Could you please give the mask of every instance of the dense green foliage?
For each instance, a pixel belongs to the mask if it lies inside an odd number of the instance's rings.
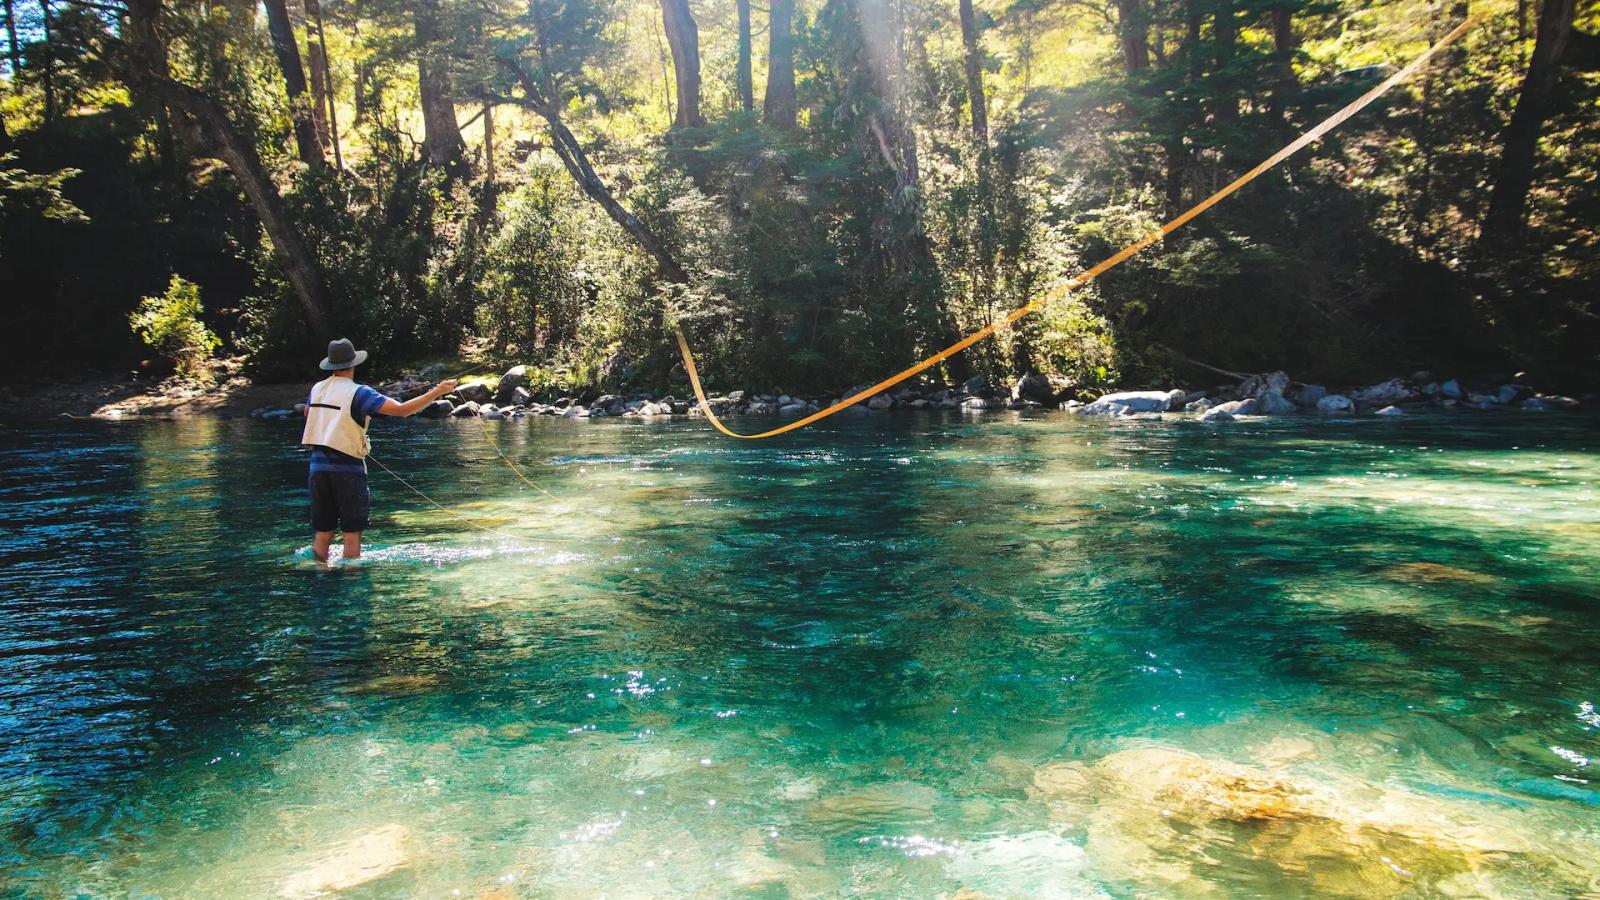
[[[0,279],[31,301],[25,316],[44,337],[5,354],[14,368],[90,347],[109,364],[135,362],[142,349],[125,324],[139,300],[179,277],[200,286],[204,321],[263,376],[294,376],[329,331],[350,336],[392,362],[454,353],[470,343],[569,383],[677,381],[670,325],[689,331],[713,384],[832,390],[886,373],[1037,297],[1221,186],[1444,34],[1468,9],[1406,0],[1103,0],[991,0],[962,15],[961,0],[809,0],[795,7],[791,42],[768,42],[784,4],[755,12],[752,57],[741,63],[737,0],[695,0],[686,26],[673,1],[330,0],[284,4],[12,3],[18,39],[3,90]],[[1412,83],[1150,252],[951,361],[946,376],[1054,371],[1087,386],[1197,372],[1185,359],[1242,371],[1286,367],[1308,378],[1351,379],[1430,366],[1468,372],[1526,370],[1550,384],[1600,375],[1595,182],[1600,145],[1594,3],[1480,9],[1485,21]],[[1494,223],[1490,200],[1502,201],[1530,120],[1535,151],[1511,232]],[[1547,23],[1564,15],[1568,31],[1535,120],[1529,92]],[[241,156],[205,117],[211,102],[257,161]],[[783,58],[795,73],[792,98],[782,88]],[[684,34],[698,42],[686,70]]]
[[[174,274],[164,295],[145,297],[128,320],[145,344],[174,366],[179,372],[192,375],[200,372],[206,359],[220,345],[220,341],[200,320],[202,305],[198,286]]]

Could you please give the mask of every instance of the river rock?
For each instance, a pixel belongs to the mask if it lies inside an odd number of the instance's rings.
[[[1190,413],[1204,413],[1211,409],[1216,405],[1214,401],[1206,397],[1200,399],[1188,402],[1184,405],[1184,411]]]
[[[1017,380],[1013,385],[1011,395],[1012,399],[1032,400],[1043,405],[1053,405],[1065,396],[1074,387],[1074,382],[1065,376],[1030,373]]]
[[[1506,405],[1511,405],[1527,393],[1526,387],[1516,384],[1505,384],[1500,387],[1496,393],[1496,397],[1499,403]]]
[[[1440,384],[1438,390],[1439,394],[1450,399],[1460,400],[1465,398],[1466,393],[1456,379],[1451,379]]]
[[[1290,378],[1284,371],[1275,371],[1258,375],[1252,375],[1241,382],[1236,391],[1237,397],[1259,399],[1265,393],[1269,391],[1276,391],[1280,397],[1287,391],[1290,385]]]
[[[519,386],[511,390],[509,400],[510,405],[519,406],[528,406],[531,402],[531,395],[526,388]]]
[[[1390,405],[1376,411],[1374,414],[1380,416],[1392,417],[1395,416],[1404,416],[1405,414],[1403,410],[1396,406]]]
[[[450,416],[454,408],[450,401],[442,398],[432,401],[418,413],[425,418],[444,418]]]
[[[745,398],[746,392],[743,390],[736,390],[728,393],[727,400],[737,403],[741,401]]]
[[[786,417],[797,417],[805,415],[808,408],[805,403],[799,403],[791,402],[791,403],[780,406],[778,410],[779,415]]]
[[[1004,408],[1006,402],[995,398],[972,397],[960,404],[965,408],[971,410],[980,411],[995,410]]]
[[[1225,414],[1231,417],[1255,415],[1259,414],[1257,402],[1253,397],[1219,404],[1210,411]]]
[[[1205,411],[1200,417],[1200,421],[1205,422],[1229,422],[1234,420],[1234,415],[1220,407],[1213,407]]]
[[[1182,390],[1167,391],[1141,391],[1117,392],[1104,395],[1078,410],[1082,415],[1109,415],[1118,416],[1132,413],[1163,412],[1181,407],[1185,394]]]
[[[993,391],[990,380],[984,375],[977,375],[963,382],[961,389],[965,394],[976,397],[989,396]]]
[[[475,401],[467,401],[454,407],[450,414],[453,417],[473,417],[479,415],[480,405]]]
[[[1307,384],[1293,385],[1286,396],[1297,406],[1305,408],[1316,408],[1317,403],[1328,394],[1327,388],[1321,385]]]
[[[802,813],[803,817],[820,831],[835,836],[882,833],[885,828],[913,826],[931,821],[938,794],[930,788],[912,783],[897,782],[870,786],[852,793],[828,797],[808,803]]]
[[[572,419],[589,417],[589,409],[581,405],[574,404],[566,407],[560,414],[562,417]]]
[[[528,396],[525,388],[528,383],[527,365],[517,365],[507,370],[500,378],[495,394],[494,399],[497,404],[505,405],[511,403],[525,403],[526,399],[517,402],[514,397],[516,391],[523,390],[524,396]]]
[[[505,412],[495,405],[491,403],[483,405],[479,409],[479,416],[486,419],[499,420],[505,418]]]
[[[487,384],[482,382],[469,382],[458,386],[454,392],[465,402],[485,403],[492,399],[492,394]]]
[[[1349,397],[1357,403],[1370,406],[1389,405],[1408,399],[1413,396],[1413,391],[1400,379],[1396,378],[1355,391]]]
[[[895,402],[886,394],[880,393],[869,399],[867,406],[873,410],[882,411],[891,409]]]
[[[310,898],[353,888],[384,878],[408,864],[409,833],[403,825],[390,824],[328,847],[316,862],[290,876],[283,885],[281,895],[286,898]]]
[[[1256,399],[1258,412],[1265,415],[1274,416],[1290,415],[1296,411],[1296,405],[1285,398],[1281,392],[1275,388],[1263,391]]]
[[[1569,397],[1549,395],[1537,395],[1523,400],[1520,405],[1523,410],[1542,411],[1573,409],[1580,405],[1578,400]]]
[[[1316,408],[1318,412],[1329,414],[1347,413],[1354,409],[1354,404],[1349,397],[1338,394],[1330,394],[1317,401]]]

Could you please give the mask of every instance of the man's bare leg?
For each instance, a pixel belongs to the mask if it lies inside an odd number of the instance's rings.
[[[324,563],[328,562],[329,550],[333,536],[333,531],[322,532],[320,531],[315,533],[313,548],[313,552],[316,559]]]
[[[347,532],[343,532],[343,559],[347,561],[361,558],[361,550],[362,532]]]

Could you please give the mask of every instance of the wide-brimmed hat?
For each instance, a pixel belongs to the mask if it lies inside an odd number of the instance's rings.
[[[327,371],[335,371],[354,367],[366,361],[369,353],[365,350],[357,350],[350,340],[341,338],[332,341],[328,344],[327,355],[320,363],[320,369]]]

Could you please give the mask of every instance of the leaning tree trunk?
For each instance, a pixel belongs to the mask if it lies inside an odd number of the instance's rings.
[[[765,120],[770,125],[785,129],[793,129],[796,125],[796,108],[795,79],[793,65],[793,29],[794,0],[771,0],[769,16],[769,47],[768,74],[763,106]]]
[[[1493,248],[1510,247],[1525,228],[1527,197],[1532,185],[1539,137],[1548,112],[1549,100],[1556,87],[1562,59],[1572,35],[1575,13],[1575,0],[1545,0],[1539,15],[1534,49],[1515,110],[1504,134],[1503,149],[1493,192],[1480,239],[1483,245]]]
[[[196,89],[166,78],[141,75],[134,78],[173,109],[180,112],[186,138],[195,151],[221,160],[240,184],[267,232],[276,256],[301,304],[307,323],[316,334],[329,334],[329,310],[331,306],[318,264],[301,237],[271,177],[260,160],[253,144],[234,127],[226,111],[215,99]]]
[[[336,95],[331,70],[331,59],[327,49],[326,32],[318,0],[306,0],[307,9],[315,22],[319,45],[321,52],[321,79],[327,106],[328,132],[337,169],[342,171],[344,166],[339,135],[339,127],[336,106]]]
[[[747,112],[752,111],[754,103],[753,94],[751,19],[750,0],[736,0],[738,24],[738,49],[736,79],[736,87],[741,109]]]
[[[672,125],[673,129],[699,127],[705,124],[700,107],[700,65],[697,26],[688,5],[688,0],[660,0],[663,13],[663,22],[673,61],[677,96],[675,117]]]
[[[466,148],[456,119],[447,56],[439,20],[440,10],[438,0],[417,0],[413,6],[419,80],[419,91],[425,130],[424,144],[429,161],[456,175],[462,171]]]
[[[284,0],[265,0],[269,29],[277,60],[284,80],[299,158],[313,169],[321,168],[326,162],[317,137],[312,110],[305,97],[307,85],[296,40]]]

